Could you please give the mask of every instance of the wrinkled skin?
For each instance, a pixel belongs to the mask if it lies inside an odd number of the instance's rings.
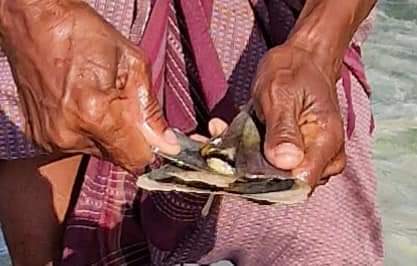
[[[94,154],[111,160],[132,171],[147,164],[152,158],[150,146],[155,146],[168,153],[176,153],[179,149],[174,138],[168,131],[155,100],[150,93],[150,80],[149,67],[144,54],[101,18],[96,12],[78,0],[0,0],[0,44],[8,57],[16,80],[27,120],[27,135],[49,151],[80,152]],[[345,1],[323,0],[307,0],[294,31],[309,43],[314,44],[312,49],[301,49],[289,41],[282,47],[273,49],[266,55],[258,70],[258,75],[254,87],[254,97],[258,114],[267,123],[266,157],[278,167],[289,169],[306,178],[315,186],[321,177],[339,173],[344,166],[343,134],[334,85],[338,71],[321,71],[329,60],[340,59],[354,32],[374,4],[376,0],[355,0]],[[38,174],[39,162],[31,161],[2,162],[1,185],[2,203],[17,202],[0,206],[3,228],[11,248],[14,265],[42,265],[60,256],[59,245],[62,233],[61,220],[65,215],[79,163],[79,158],[69,163],[61,161],[54,166],[48,166]],[[212,135],[219,135],[228,125],[217,119],[213,119],[209,126]],[[326,56],[318,59],[310,53],[317,49],[325,51]],[[57,201],[51,206],[47,206],[52,200]],[[56,214],[57,218],[51,218],[51,213]],[[41,174],[47,178],[35,178]],[[21,219],[24,213],[29,219]],[[27,188],[23,194],[21,188]]]
[[[343,171],[346,163],[346,157],[344,149],[344,130],[336,92],[337,71],[327,71],[321,68],[315,60],[315,55],[289,41],[285,45],[272,49],[267,53],[259,64],[257,74],[252,87],[255,108],[258,117],[266,124],[266,131],[264,152],[267,159],[278,168],[291,170],[294,176],[304,179],[313,187],[326,181],[326,178],[338,174]],[[221,134],[227,127],[227,123],[217,118],[210,120],[209,127],[210,133],[215,136]],[[194,139],[202,141],[208,141],[203,137],[195,134]]]
[[[278,168],[291,170],[294,176],[305,180],[313,187],[325,182],[328,177],[341,173],[345,167],[346,159],[344,148],[344,130],[338,103],[336,88],[336,83],[339,77],[345,51],[349,46],[354,33],[375,4],[376,0],[359,0],[343,1],[321,0],[307,0],[293,30],[285,43],[268,51],[258,66],[257,74],[253,83],[252,91],[255,108],[258,116],[266,125],[266,131],[264,152],[267,159]],[[217,119],[211,121],[210,129],[217,131],[222,128],[226,127],[225,123]]]
[[[57,150],[74,153],[88,153],[109,159],[131,171],[146,166],[152,159],[151,145],[171,154],[180,151],[175,138],[167,127],[155,98],[151,93],[151,81],[149,65],[143,52],[125,38],[86,4],[78,1],[51,2],[42,6],[43,12],[33,9],[22,12],[9,1],[10,9],[16,8],[9,19],[4,19],[2,34],[9,36],[3,40],[2,45],[9,59],[22,101],[23,108],[27,119],[27,134],[37,143],[49,151]],[[19,34],[19,31],[27,31],[28,34]]]
[[[292,170],[294,175],[304,178],[313,186],[317,184],[322,177],[326,177],[340,173],[345,166],[344,139],[344,130],[337,99],[336,88],[337,71],[331,77],[316,63],[314,55],[288,41],[285,45],[272,49],[265,55],[258,68],[258,72],[254,83],[253,92],[257,114],[266,123],[265,155],[270,162],[279,168]]]
[[[255,107],[258,117],[266,124],[266,131],[264,151],[267,159],[277,168],[291,170],[294,176],[304,179],[313,187],[326,181],[326,177],[338,174],[343,171],[346,163],[346,156],[344,150],[344,130],[336,92],[336,86],[337,72],[332,76],[321,69],[315,61],[313,54],[289,42],[284,45],[273,49],[267,53],[259,64],[257,74],[252,88]],[[209,122],[209,130],[212,135],[219,135],[227,128],[227,124],[216,117]],[[195,134],[194,139],[202,141],[208,141],[203,137]]]

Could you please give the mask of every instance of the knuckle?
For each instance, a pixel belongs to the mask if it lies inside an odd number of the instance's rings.
[[[102,95],[97,94],[99,93],[95,93],[88,96],[89,97],[84,97],[78,101],[77,108],[75,111],[80,121],[80,127],[88,126],[86,127],[94,126],[98,126],[103,124],[105,120],[111,117],[109,111],[109,101]]]
[[[161,109],[158,102],[154,97],[150,96],[148,96],[145,103],[143,100],[142,109],[142,116],[143,114],[145,120],[153,120],[157,121],[163,118]]]
[[[270,130],[274,133],[275,137],[284,138],[294,138],[294,136],[297,130],[297,126],[293,123],[286,121],[281,121],[278,121],[271,126]]]
[[[271,141],[275,144],[279,143],[288,142],[292,143],[300,147],[304,146],[298,127],[298,126],[293,123],[285,123],[275,122],[267,131],[267,136],[268,142],[272,142]]]

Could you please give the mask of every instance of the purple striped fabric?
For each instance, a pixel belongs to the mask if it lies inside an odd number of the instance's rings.
[[[337,83],[339,100],[347,136],[346,149],[348,156],[347,167],[343,174],[333,177],[328,184],[319,188],[307,202],[293,206],[265,206],[234,197],[215,197],[213,204],[206,206],[209,196],[173,192],[165,193],[139,191],[135,185],[136,178],[110,163],[91,157],[78,201],[67,222],[62,265],[172,265],[183,262],[209,263],[226,258],[240,265],[382,265],[383,253],[379,218],[375,203],[376,180],[370,154],[372,140],[369,129],[372,125],[369,97],[369,89],[358,49],[366,38],[372,19],[367,19],[355,35],[344,61],[343,79]],[[254,75],[257,63],[269,47],[284,42],[304,1],[288,0],[123,0],[90,0],[90,4],[119,30],[136,41],[144,48],[152,63],[154,90],[163,106],[170,125],[186,131],[203,130],[208,119],[213,116],[231,119],[236,111],[236,107],[249,99],[251,81]],[[10,125],[22,125],[23,118],[18,110],[14,84],[10,80],[7,64],[3,64],[1,69],[0,96],[1,106],[5,116],[16,123],[1,122],[0,141],[0,148],[5,143],[9,148],[0,152],[1,158],[20,158],[34,155],[36,150],[24,144],[15,152],[16,143],[28,143],[17,130],[9,131]],[[210,207],[208,215],[202,215],[203,207]]]

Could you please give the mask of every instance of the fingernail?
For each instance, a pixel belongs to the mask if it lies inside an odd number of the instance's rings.
[[[276,167],[288,170],[293,169],[299,165],[302,161],[304,156],[304,153],[295,145],[291,143],[283,143],[271,150],[272,151],[268,154],[270,155],[270,159]]]
[[[291,143],[281,143],[283,144],[279,144],[274,150],[275,157],[276,156],[281,156],[285,155],[286,156],[290,155],[295,156],[302,156],[303,154],[301,150],[295,145]]]
[[[164,132],[164,139],[168,144],[177,145],[178,143],[178,141],[176,135],[174,133],[171,129],[169,129]]]

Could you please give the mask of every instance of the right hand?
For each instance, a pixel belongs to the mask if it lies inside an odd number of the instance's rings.
[[[27,135],[37,143],[48,151],[60,151],[72,153],[89,153],[112,161],[128,170],[133,171],[150,163],[153,157],[150,146],[156,147],[164,152],[172,154],[179,152],[179,147],[175,136],[164,120],[156,99],[151,92],[151,80],[149,66],[143,52],[125,38],[85,3],[76,0],[55,2],[23,14],[17,12],[5,20],[8,24],[3,26],[1,43],[9,59],[20,95],[27,123]]]

